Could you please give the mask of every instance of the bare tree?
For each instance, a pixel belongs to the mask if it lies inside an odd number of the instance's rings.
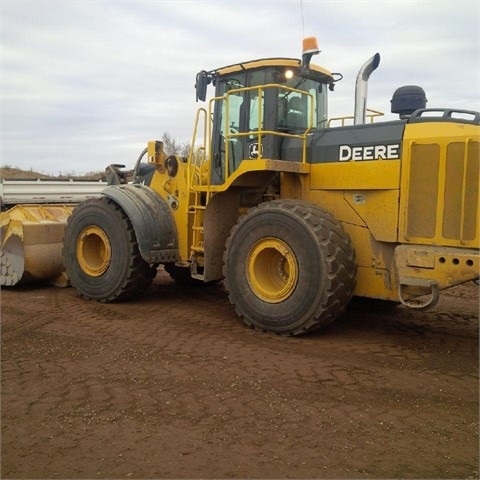
[[[161,139],[164,145],[164,150],[167,155],[176,155],[183,158],[187,158],[189,154],[191,147],[190,142],[180,142],[176,140],[167,132],[163,132]]]

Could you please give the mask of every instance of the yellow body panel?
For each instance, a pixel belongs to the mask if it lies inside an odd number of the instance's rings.
[[[318,163],[311,166],[312,171],[310,181],[310,188],[315,189],[338,190],[353,190],[357,189],[380,190],[398,189],[400,178],[400,160],[375,160],[371,161],[359,161],[323,163]]]
[[[309,183],[309,189],[302,193],[306,199],[311,198],[314,203],[318,202],[328,210],[336,215],[338,219],[345,222],[361,224],[369,228],[374,238],[379,241],[393,242],[397,241],[398,219],[398,206],[400,191],[400,160],[375,160],[377,161],[316,164],[312,165]],[[337,191],[341,191],[341,198],[336,193]],[[320,198],[318,193],[313,192],[321,191]],[[357,216],[352,216],[353,211]]]
[[[480,146],[479,126],[460,123],[433,122],[425,123],[408,124],[405,129],[403,144],[402,173],[402,191],[399,219],[399,242],[412,243],[480,248],[480,237],[478,213],[480,209],[479,180]]]
[[[174,218],[177,230],[179,244],[180,256],[183,261],[187,261],[190,255],[189,250],[191,243],[192,231],[189,225],[189,210],[192,200],[193,193],[190,193],[188,186],[187,175],[188,171],[186,163],[180,161],[178,164],[178,173],[174,178],[169,177],[165,169],[157,169],[152,179],[151,186],[171,207],[171,211]]]

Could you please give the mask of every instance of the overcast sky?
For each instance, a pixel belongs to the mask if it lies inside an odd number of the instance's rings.
[[[353,114],[355,81],[358,70],[367,59],[377,52],[381,55],[380,67],[370,77],[368,107],[386,112],[386,119],[397,118],[390,113],[390,99],[396,87],[417,84],[426,90],[429,107],[451,107],[480,111],[479,99],[480,69],[479,48],[480,0],[414,0],[388,1],[296,0],[230,1],[188,0],[114,1],[81,0],[47,1],[1,0],[1,122],[1,164],[53,174],[83,173],[103,170],[109,163],[122,163],[131,168],[147,141],[157,139],[166,131],[179,141],[189,141],[196,109],[194,86],[196,73],[241,61],[274,56],[300,58],[302,37],[316,35],[321,51],[312,61],[345,76],[330,96],[329,116]]]

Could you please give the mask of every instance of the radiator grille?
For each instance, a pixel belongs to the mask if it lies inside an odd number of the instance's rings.
[[[479,153],[478,142],[467,144],[458,142],[449,144],[447,151],[446,166],[445,199],[445,206],[443,220],[443,237],[451,239],[456,239],[473,240],[475,237],[476,225],[476,205],[478,201],[479,177]],[[465,168],[465,149],[468,148]],[[464,200],[463,191],[465,183],[465,203],[463,207]],[[463,208],[464,211],[463,218],[461,213]]]
[[[480,157],[479,141],[468,140],[460,142],[453,142],[443,145],[435,143],[411,143],[410,161],[408,177],[408,195],[406,205],[406,236],[409,241],[423,239],[429,243],[437,243],[454,245],[469,244],[478,239],[478,228]]]
[[[439,145],[435,144],[419,145],[414,144],[412,148],[410,169],[408,207],[407,226],[407,235],[410,237],[417,237],[434,238],[436,229],[436,216],[438,197]]]

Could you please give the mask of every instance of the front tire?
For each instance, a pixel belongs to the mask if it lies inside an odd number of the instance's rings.
[[[71,283],[81,295],[89,299],[105,302],[129,299],[141,295],[151,284],[157,272],[157,264],[147,264],[142,258],[139,252],[137,240],[132,225],[123,210],[113,201],[105,196],[101,198],[88,200],[76,208],[68,220],[65,232],[63,255],[67,273]]]
[[[324,327],[334,320],[345,310],[354,290],[356,270],[353,247],[348,236],[341,225],[332,215],[316,206],[298,200],[276,200],[258,206],[242,217],[233,229],[227,242],[224,258],[224,272],[226,288],[239,316],[249,325],[258,329],[277,333],[298,335]]]

